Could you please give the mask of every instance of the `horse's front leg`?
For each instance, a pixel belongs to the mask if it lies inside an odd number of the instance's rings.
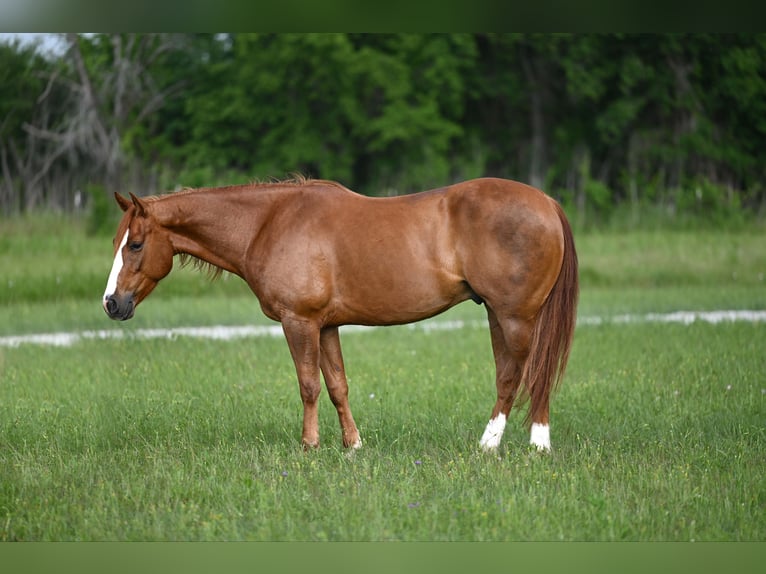
[[[342,431],[343,447],[356,449],[361,447],[362,443],[348,401],[348,387],[340,343],[338,327],[328,327],[321,330],[320,341],[321,352],[320,357],[320,365],[330,397],[336,409]]]
[[[298,318],[282,320],[282,326],[296,369],[304,411],[303,418],[302,443],[305,449],[319,447],[318,398],[321,390],[320,379],[320,331],[319,326],[310,321]]]

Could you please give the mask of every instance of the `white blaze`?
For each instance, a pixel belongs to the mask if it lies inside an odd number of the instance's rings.
[[[530,439],[530,445],[535,446],[538,451],[550,451],[551,447],[550,440],[550,430],[548,424],[533,423],[531,426]]]
[[[113,295],[116,289],[118,277],[123,265],[122,250],[127,243],[129,231],[126,231],[116,252],[115,256],[102,301],[103,305],[106,306],[106,301],[109,296]]]
[[[495,418],[490,420],[480,441],[480,446],[483,450],[488,451],[496,449],[499,445],[501,439],[506,425],[507,419],[503,413],[499,413]]]

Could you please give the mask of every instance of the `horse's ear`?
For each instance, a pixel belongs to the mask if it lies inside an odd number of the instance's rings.
[[[136,214],[142,217],[146,215],[146,210],[145,203],[131,192],[130,195],[132,201],[136,208]]]
[[[119,194],[119,193],[115,192],[114,195],[117,203],[123,211],[127,211],[128,208],[132,205],[131,201]]]

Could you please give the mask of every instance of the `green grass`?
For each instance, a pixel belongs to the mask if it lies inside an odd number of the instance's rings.
[[[752,228],[737,232],[715,231],[633,231],[625,233],[589,233],[577,237],[577,246],[581,254],[581,279],[586,285],[615,287],[704,286],[714,283],[720,286],[729,285],[766,286],[766,250],[763,245],[765,231]]]
[[[189,339],[85,341],[69,348],[30,346],[0,349],[0,540],[766,540],[766,360],[764,323],[670,325],[653,323],[582,325],[578,329],[567,375],[552,404],[552,453],[545,457],[529,451],[521,410],[513,414],[497,456],[482,453],[476,448],[494,400],[492,361],[487,330],[472,323],[462,330],[425,332],[398,327],[342,335],[350,383],[350,400],[366,446],[350,458],[341,448],[337,417],[325,392],[320,406],[321,449],[305,454],[300,448],[301,404],[287,345],[277,337],[218,342]],[[52,239],[43,230],[2,223],[0,265],[16,283],[14,296],[0,290],[0,335],[64,330],[267,322],[236,278],[212,284],[187,269],[172,276],[140,307],[135,320],[121,325],[108,321],[98,303],[111,262],[111,240],[86,238],[77,224],[50,224]],[[762,233],[627,233],[577,236],[583,275],[581,316],[691,309],[765,309],[766,244]],[[86,286],[55,283],[55,276],[70,265],[82,271]],[[483,319],[483,309],[468,302],[449,312],[446,318]],[[36,290],[27,295],[24,277],[31,278]]]

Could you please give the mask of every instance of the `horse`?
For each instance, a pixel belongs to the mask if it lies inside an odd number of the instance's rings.
[[[174,258],[242,277],[257,298],[265,316],[280,323],[295,367],[303,409],[302,445],[306,450],[319,446],[318,403],[322,377],[338,415],[344,448],[356,449],[363,445],[348,402],[348,387],[338,328],[350,324],[374,326],[400,325],[432,317],[468,299],[485,306],[495,364],[496,400],[478,446],[491,453],[499,446],[510,412],[518,398],[530,402],[526,419],[532,448],[550,452],[549,404],[552,392],[563,376],[573,339],[578,295],[578,261],[571,227],[559,203],[541,190],[519,182],[496,178],[478,178],[432,190],[391,197],[374,197],[357,194],[337,182],[299,177],[288,181],[185,190],[151,197],[114,195],[123,214],[114,239],[114,258],[102,302],[106,314],[114,320],[130,320],[136,308],[172,269]]]

